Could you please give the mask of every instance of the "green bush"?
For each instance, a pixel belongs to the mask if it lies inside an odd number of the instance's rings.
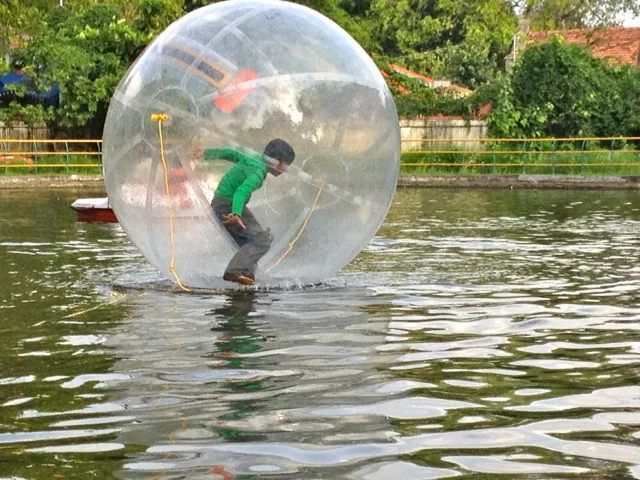
[[[636,152],[628,152],[624,150],[603,153],[593,152],[557,153],[549,150],[537,152],[528,150],[518,154],[496,150],[496,154],[455,151],[450,153],[406,152],[402,154],[401,173],[406,174],[454,174],[458,175],[471,174],[568,174],[595,175],[640,175],[640,155]]]
[[[613,67],[604,60],[594,58],[586,48],[575,44],[565,44],[559,36],[552,41],[529,48],[516,66],[512,77],[503,79],[494,101],[495,108],[489,120],[491,135],[497,137],[533,138],[544,137],[591,137],[634,136],[638,134],[640,106],[640,75],[637,70],[629,67]]]
[[[29,44],[12,52],[12,56],[23,58],[27,66],[26,71],[34,80],[39,90],[45,91],[55,84],[59,85],[62,101],[58,108],[46,108],[40,105],[24,106],[14,101],[7,109],[0,109],[0,120],[22,119],[28,123],[39,121],[49,121],[57,130],[66,129],[67,135],[81,138],[101,134],[103,120],[112,94],[140,47],[148,42],[162,29],[181,14],[181,7],[168,0],[141,0],[136,3],[133,12],[127,11],[119,2],[75,4],[79,6],[53,8],[41,13],[41,20],[31,33]]]

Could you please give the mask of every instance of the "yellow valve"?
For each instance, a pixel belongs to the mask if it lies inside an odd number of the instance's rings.
[[[165,113],[155,113],[151,115],[151,120],[155,121],[164,122],[168,121],[169,119],[169,115]]]

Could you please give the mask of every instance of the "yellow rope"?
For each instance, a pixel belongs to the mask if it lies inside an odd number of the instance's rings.
[[[278,260],[267,269],[266,268],[266,273],[268,273],[280,263],[291,251],[299,239],[306,228],[311,216],[316,209],[318,201],[323,190],[322,187],[319,187],[318,192],[315,199],[313,204],[302,225],[298,233],[291,243],[289,244],[288,248]]]
[[[166,191],[169,214],[169,227],[170,235],[171,257],[169,268],[180,288],[185,291],[190,291],[190,289],[182,284],[176,272],[175,265],[175,251],[174,230],[173,219],[172,202],[170,193],[168,169],[164,153],[164,149],[162,131],[162,123],[168,120],[169,118],[168,114],[159,113],[150,115],[153,121],[158,121],[158,128],[160,148],[161,156],[164,172],[165,187]]]

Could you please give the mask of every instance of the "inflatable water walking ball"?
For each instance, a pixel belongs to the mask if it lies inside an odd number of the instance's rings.
[[[111,102],[105,124],[103,158],[104,179],[111,204],[129,238],[155,267],[182,286],[205,288],[224,288],[232,286],[222,279],[226,266],[239,248],[212,210],[211,202],[218,183],[233,162],[222,160],[191,160],[188,151],[198,148],[227,147],[257,155],[272,139],[283,139],[295,150],[295,161],[280,175],[267,175],[261,187],[254,191],[247,206],[271,238],[269,249],[257,264],[256,285],[287,286],[316,283],[336,273],[362,250],[384,220],[395,190],[400,160],[400,133],[394,101],[379,70],[358,43],[332,21],[309,8],[282,1],[248,1],[238,0],[213,4],[190,13],[172,24],[149,46],[123,78]]]

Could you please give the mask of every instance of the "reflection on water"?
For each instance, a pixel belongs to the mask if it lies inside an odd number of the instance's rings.
[[[443,190],[400,190],[386,223],[368,247],[343,273],[320,287],[294,291],[230,291],[212,295],[174,293],[143,285],[163,285],[117,227],[77,224],[68,206],[76,193],[0,194],[0,325],[4,347],[0,352],[0,478],[262,478],[445,478],[463,476],[478,478],[640,478],[640,391],[636,368],[640,364],[639,243],[640,198],[633,192],[566,192]],[[113,279],[126,289],[111,289]]]

